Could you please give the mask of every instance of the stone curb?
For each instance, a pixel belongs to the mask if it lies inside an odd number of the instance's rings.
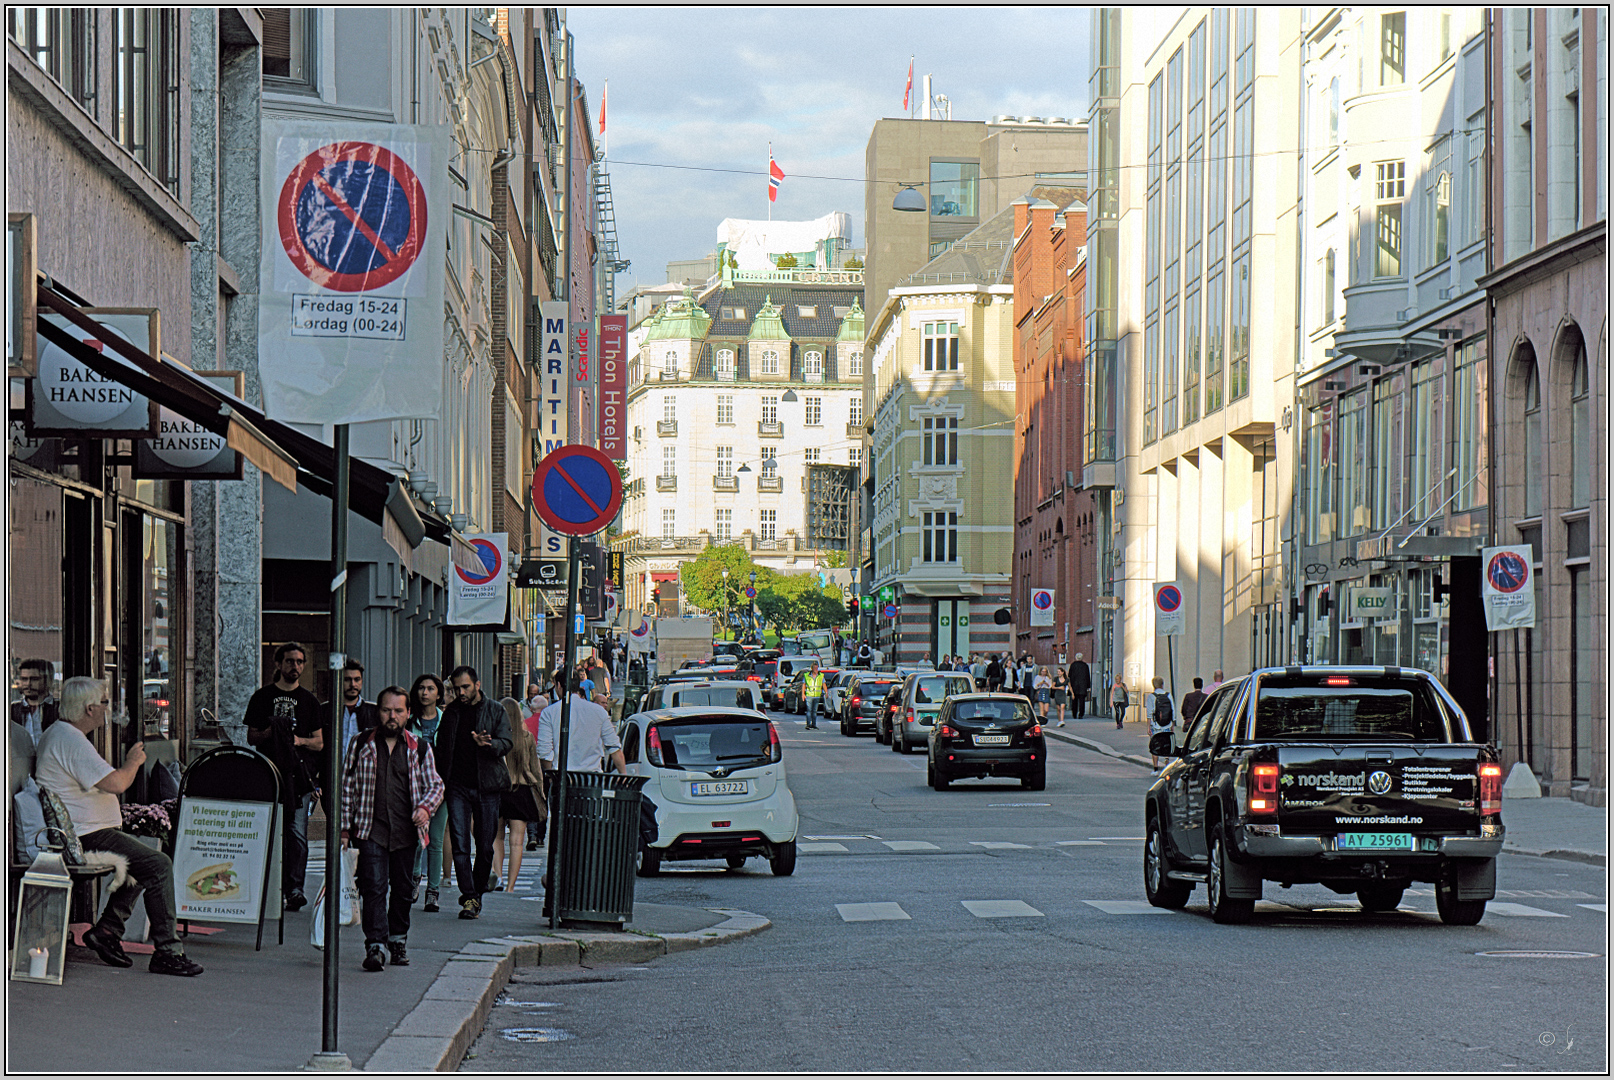
[[[1607,867],[1607,858],[1605,853],[1566,849],[1534,850],[1508,844],[1504,842],[1503,853],[1579,862],[1603,867]]]
[[[1152,770],[1153,767],[1149,759],[1136,755],[1122,752],[1106,744],[1062,731],[1051,731],[1044,725],[1044,736],[1075,745]]]
[[[721,944],[760,933],[772,925],[767,918],[737,909],[707,909],[727,917],[725,921],[705,930],[660,935],[634,932],[560,931],[530,935],[489,938],[467,943],[445,965],[420,1002],[396,1027],[365,1063],[365,1072],[455,1071],[486,1022],[494,1002],[518,968],[606,963],[635,963],[678,952]]]

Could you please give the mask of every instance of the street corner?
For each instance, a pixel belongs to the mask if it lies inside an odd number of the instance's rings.
[[[772,927],[771,921],[763,916],[737,909],[722,909],[714,908],[708,910],[726,917],[724,921],[708,928],[690,932],[670,933],[661,935],[668,953],[678,952],[724,944],[758,934]]]

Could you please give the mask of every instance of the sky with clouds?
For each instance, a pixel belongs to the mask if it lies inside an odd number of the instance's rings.
[[[668,260],[703,257],[714,249],[717,224],[727,218],[767,218],[767,144],[787,176],[772,214],[778,220],[809,220],[839,209],[852,215],[855,246],[863,246],[864,151],[875,120],[903,116],[902,97],[910,55],[914,56],[915,99],[927,72],[933,75],[933,92],[951,98],[954,120],[989,120],[994,114],[1086,117],[1090,24],[1089,9],[969,7],[611,7],[569,7],[577,67],[597,126],[601,93],[608,78],[608,157],[620,253],[633,267],[617,278],[618,296],[634,285],[663,283]],[[750,171],[746,174],[695,171],[689,167]]]

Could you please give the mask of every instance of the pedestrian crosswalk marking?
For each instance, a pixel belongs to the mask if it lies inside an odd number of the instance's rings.
[[[1043,917],[1044,913],[1019,900],[967,900],[960,903],[972,914],[979,918],[1032,917]]]
[[[837,909],[844,922],[853,922],[911,920],[911,916],[902,909],[900,905],[894,902],[876,902],[874,903],[858,903],[836,904]]]
[[[1521,904],[1506,902],[1493,902],[1487,908],[1488,913],[1505,916],[1524,917],[1570,917],[1564,914],[1545,910]]]
[[[799,851],[805,853],[815,853],[832,852],[847,853],[848,849],[845,845],[838,843],[802,843],[798,845]]]
[[[1607,914],[1607,905],[1606,904],[1578,904],[1577,906],[1586,909]]]
[[[1084,900],[1083,903],[1111,915],[1141,915],[1170,914],[1169,910],[1157,907],[1142,901],[1118,901]]]
[[[1069,840],[1056,842],[1056,846],[1106,846],[1104,841],[1090,840]]]
[[[911,851],[940,850],[938,845],[924,841],[883,841],[884,845],[895,852]]]
[[[1009,842],[993,841],[970,841],[971,846],[978,846],[989,849],[1029,849],[1030,845]]]

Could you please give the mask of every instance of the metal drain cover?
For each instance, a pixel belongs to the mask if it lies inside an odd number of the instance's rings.
[[[562,1029],[552,1028],[514,1028],[501,1030],[500,1036],[508,1041],[520,1043],[548,1043],[568,1040],[572,1038],[572,1034]]]
[[[1494,950],[1478,952],[1474,955],[1485,957],[1504,958],[1561,959],[1573,959],[1596,958],[1601,954],[1578,951],[1524,950]]]

